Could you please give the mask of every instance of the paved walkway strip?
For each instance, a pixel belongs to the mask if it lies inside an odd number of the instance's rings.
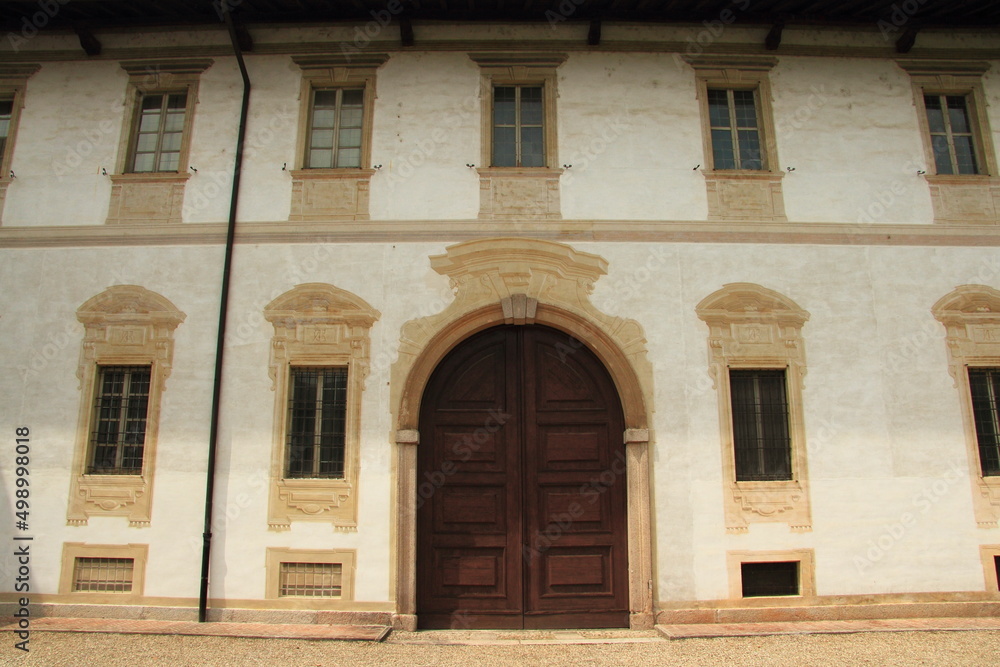
[[[1000,630],[1000,617],[973,618],[963,617],[958,618],[871,619],[867,620],[769,622],[730,624],[698,624],[656,625],[657,629],[665,636],[672,639],[809,634],[844,634],[868,632],[940,631]]]

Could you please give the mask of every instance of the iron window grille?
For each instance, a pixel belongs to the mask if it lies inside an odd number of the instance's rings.
[[[545,152],[543,86],[513,85],[510,86],[495,86],[493,90],[493,151],[492,162],[494,167],[545,167]]]
[[[80,592],[99,592],[122,593],[132,592],[133,588],[134,558],[105,558],[77,557],[74,562],[73,583],[73,590]]]
[[[977,437],[981,471],[983,476],[993,476],[1000,475],[1000,369],[976,369],[970,368],[968,372],[971,394],[974,421]]]
[[[937,173],[949,175],[956,174],[979,174],[973,131],[968,112],[966,97],[961,95],[927,95],[923,96]]]
[[[364,88],[344,88],[342,89],[317,89],[313,91],[306,163],[306,168],[360,168],[361,164],[363,124]]]
[[[755,90],[744,90],[709,88],[707,91],[711,139],[713,154],[713,168],[717,170],[762,170],[766,168],[762,151]]]
[[[792,596],[799,595],[799,561],[789,561],[787,562],[761,562],[741,563],[741,572],[742,594],[743,598],[754,597],[777,596]]]
[[[736,474],[736,481],[791,480],[791,445],[789,427],[789,411],[786,391],[785,370],[730,370],[729,374],[731,395]]]
[[[91,438],[91,456],[87,470],[88,474],[140,475],[142,470],[151,374],[151,366],[104,366],[99,368],[97,381],[98,391],[96,399]]]
[[[179,168],[187,105],[187,94],[183,92],[170,93],[143,94],[140,99],[132,144],[131,171],[135,173],[160,172],[176,172]]]
[[[347,390],[347,367],[319,368],[297,367],[291,369],[290,382],[286,464],[285,469],[285,478],[344,478]]]
[[[340,597],[342,593],[342,563],[318,563],[280,562],[280,596],[309,597]]]

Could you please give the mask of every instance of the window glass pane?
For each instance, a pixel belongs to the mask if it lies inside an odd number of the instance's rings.
[[[958,173],[963,174],[973,174],[977,173],[977,169],[975,161],[973,144],[971,136],[954,136],[955,148],[955,153],[958,166]]]
[[[966,133],[970,132],[964,97],[958,96],[947,96],[947,102],[951,127],[953,133]]]
[[[757,128],[755,101],[754,91],[742,91],[738,90],[733,92],[735,116],[738,128]]]
[[[493,166],[504,167],[510,167],[517,166],[516,161],[516,131],[514,127],[496,127],[494,130],[494,153]]]
[[[332,151],[329,149],[315,149],[310,150],[308,167],[313,168],[328,168],[332,167]]]
[[[515,99],[516,89],[513,87],[496,87],[494,90],[494,125],[514,125],[516,121]]]
[[[165,152],[178,152],[180,149],[182,136],[180,132],[174,132],[170,133],[164,133],[161,144],[161,150]]]
[[[739,149],[740,157],[740,168],[745,169],[753,169],[758,170],[763,169],[759,141],[759,136],[757,130],[738,130]]]
[[[715,169],[736,169],[734,148],[732,144],[732,135],[730,130],[721,130],[713,129],[711,132],[713,152],[713,161]]]
[[[321,130],[313,130],[311,138],[311,148],[332,148],[334,144],[334,133],[332,129],[325,129]]]
[[[314,108],[327,108],[331,109],[336,106],[337,90],[316,90],[314,93]]]
[[[179,167],[179,153],[162,153],[159,163],[158,171],[177,171]]]
[[[333,128],[335,123],[335,111],[332,109],[317,109],[313,111],[312,128],[325,128],[323,129]]]
[[[361,161],[360,149],[356,148],[344,148],[339,151],[338,156],[337,167],[342,168],[359,168],[361,164],[360,159]]]
[[[181,132],[184,127],[184,123],[185,113],[171,112],[167,114],[164,125],[164,131],[171,132]]]
[[[143,111],[156,110],[158,113],[163,104],[163,95],[143,95],[141,102],[141,107]]]
[[[171,110],[185,109],[186,105],[186,94],[171,94],[168,98],[167,108]]]
[[[140,118],[139,131],[143,133],[150,132],[155,132],[159,129],[160,121],[160,114],[158,110],[154,112],[144,112]]]
[[[951,162],[951,154],[946,135],[932,135],[931,139],[936,168],[938,174],[952,174],[953,170]]]
[[[342,105],[345,107],[361,107],[363,104],[363,89],[346,89],[342,91]]]
[[[521,121],[522,125],[541,125],[543,121],[542,104],[542,87],[521,87]]]
[[[932,133],[945,133],[945,127],[943,114],[939,96],[925,95],[924,99],[927,115],[929,128]]]
[[[136,151],[140,153],[152,152],[156,150],[157,134],[153,133],[143,133],[138,136],[137,140]]]
[[[708,89],[708,99],[710,119],[710,125],[713,127],[730,127],[729,111],[727,91],[718,89]]]
[[[344,107],[341,111],[341,127],[347,127],[360,128],[362,124],[362,109],[355,107]]]
[[[149,172],[153,171],[155,157],[153,153],[146,153],[142,154],[137,154],[135,158],[133,171],[141,173],[144,172]]]
[[[340,130],[339,141],[339,146],[342,148],[358,148],[361,144],[361,131],[359,128],[355,129],[351,128],[343,128]]]

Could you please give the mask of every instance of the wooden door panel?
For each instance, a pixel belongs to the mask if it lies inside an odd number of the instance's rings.
[[[610,462],[609,444],[612,440],[607,422],[600,424],[535,424],[535,432],[538,440],[537,469],[538,473],[576,471],[589,472],[598,474],[607,469]]]
[[[562,609],[563,603],[562,598],[587,598],[583,606],[593,608],[606,606],[607,603],[613,603],[614,594],[612,573],[613,569],[612,550],[610,546],[593,546],[589,547],[555,547],[542,554],[539,567],[542,608],[551,607]]]
[[[507,497],[505,485],[468,485],[449,484],[438,491],[438,502],[434,502],[434,529],[436,534],[489,534],[507,536]]]
[[[582,493],[580,484],[541,484],[538,489],[539,513],[539,523],[541,527],[541,535],[560,535],[582,532],[612,532],[615,528],[611,496],[585,487],[588,492]]]

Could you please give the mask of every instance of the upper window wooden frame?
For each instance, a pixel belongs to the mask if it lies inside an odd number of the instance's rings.
[[[136,285],[117,285],[88,300],[77,310],[77,317],[85,328],[77,375],[80,381],[81,397],[76,442],[73,455],[71,485],[67,520],[70,525],[86,525],[90,516],[125,516],[133,526],[147,526],[150,521],[161,400],[166,381],[172,370],[174,330],[187,317],[163,296]],[[136,474],[96,474],[89,471],[92,454],[92,436],[96,414],[94,406],[102,366],[147,366],[150,370],[141,470]]]
[[[811,531],[811,518],[802,391],[806,369],[805,350],[801,330],[810,315],[790,299],[779,293],[751,283],[735,283],[726,285],[701,301],[696,307],[697,316],[708,324],[709,371],[717,390],[722,451],[726,527],[729,532],[746,532],[751,522],[785,522],[795,532]],[[732,395],[729,370],[784,370],[791,466],[789,479],[742,481],[737,479]]]
[[[481,105],[482,109],[480,170],[515,171],[529,172],[559,169],[557,138],[557,69],[566,59],[568,55],[559,53],[521,54],[491,53],[472,53],[468,56],[479,65],[481,74]],[[544,165],[536,167],[510,166],[494,166],[494,90],[499,87],[511,87],[515,88],[538,87],[542,88],[542,114],[544,157]]]
[[[271,530],[290,530],[292,521],[302,520],[328,522],[337,530],[352,531],[357,529],[358,482],[359,476],[361,399],[370,365],[370,330],[381,314],[356,295],[324,283],[310,283],[298,286],[279,296],[265,307],[264,318],[274,326],[269,371],[275,396],[273,441],[270,471],[268,524]],[[290,422],[289,400],[292,369],[301,367],[320,368],[347,368],[347,377],[343,464],[342,476],[288,476],[287,471],[287,451]]]
[[[128,74],[129,78],[126,96],[126,113],[115,174],[138,178],[154,179],[173,174],[187,176],[192,130],[197,102],[200,74],[214,63],[211,59],[189,60],[125,61],[120,65]],[[184,95],[184,116],[176,169],[135,171],[134,165],[136,148],[143,115],[143,99],[162,96],[165,105],[169,95]]]

